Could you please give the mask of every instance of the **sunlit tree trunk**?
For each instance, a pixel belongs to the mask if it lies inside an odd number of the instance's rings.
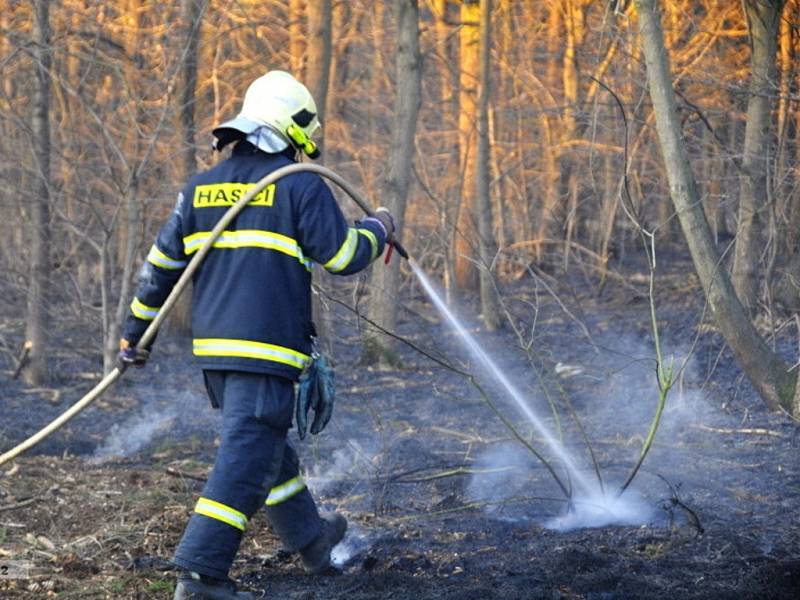
[[[758,277],[759,259],[762,252],[762,231],[768,208],[767,186],[768,146],[771,124],[770,98],[774,96],[776,89],[776,57],[779,22],[784,0],[744,0],[749,27],[752,51],[749,93],[739,200],[737,235],[735,247],[732,280],[741,301],[748,311],[753,312],[758,298]]]
[[[435,38],[435,53],[438,57],[436,74],[439,86],[438,103],[435,108],[438,117],[426,127],[434,128],[435,136],[453,149],[444,167],[439,188],[440,195],[449,200],[439,206],[438,223],[444,242],[443,281],[447,302],[451,302],[456,292],[456,221],[459,211],[460,178],[459,156],[456,150],[458,142],[457,121],[459,112],[458,103],[458,87],[459,75],[457,53],[458,36],[453,35],[454,21],[453,14],[457,15],[460,8],[457,2],[450,0],[428,0],[433,13]]]
[[[772,292],[775,300],[789,313],[800,313],[800,182],[792,161],[800,164],[800,140],[797,135],[800,130],[800,112],[794,110],[794,103],[790,100],[800,87],[800,81],[796,63],[800,45],[794,42],[793,25],[800,17],[800,2],[787,3],[784,15],[780,22],[779,53],[781,75],[778,114],[778,147],[774,181],[775,196],[785,223],[781,232],[780,248],[785,252],[787,260],[779,269],[780,277]]]
[[[478,107],[476,172],[475,185],[475,213],[477,220],[479,236],[479,247],[481,267],[479,271],[481,310],[484,322],[488,330],[496,330],[501,323],[492,267],[497,249],[493,227],[493,215],[490,194],[490,167],[489,106],[491,94],[490,62],[491,38],[491,0],[480,0],[480,45],[479,70],[480,74]]]
[[[31,229],[30,271],[28,287],[27,304],[26,339],[30,342],[29,363],[24,373],[27,381],[33,384],[43,384],[48,378],[48,336],[49,322],[46,303],[51,269],[49,248],[51,243],[50,226],[50,154],[51,150],[50,115],[50,76],[51,60],[49,0],[34,0],[33,44],[31,49],[35,72],[32,128],[33,140],[33,149],[36,165],[30,205]]]
[[[306,39],[304,23],[305,23],[306,5],[305,0],[289,0],[288,12],[289,18],[288,28],[289,40],[289,64],[292,74],[297,78],[302,80],[305,76],[304,69],[304,57],[306,49]],[[317,3],[312,0],[312,5]]]
[[[558,108],[554,102],[540,96],[544,105],[539,107],[538,126],[538,135],[541,152],[541,168],[540,183],[536,192],[540,199],[540,203],[536,228],[536,239],[539,243],[535,247],[537,263],[544,259],[543,253],[546,246],[543,242],[556,237],[555,226],[558,219],[560,199],[560,173],[558,161],[558,145],[561,126],[559,117],[555,114]],[[551,92],[559,88],[559,57],[564,51],[564,37],[562,29],[562,15],[563,9],[561,2],[553,1],[548,4],[548,36],[546,44],[547,51],[545,73],[545,84]]]
[[[741,367],[768,406],[773,409],[783,408],[792,410],[796,379],[788,370],[788,366],[768,347],[752,325],[745,310],[739,301],[726,271],[722,268],[702,206],[682,134],[658,9],[658,0],[636,0],[642,44],[646,61],[649,91],[653,106],[658,134],[671,194],[695,267],[713,316],[724,338],[733,351]]]
[[[309,39],[314,41],[306,49],[307,59],[305,77],[307,83],[317,105],[320,121],[324,123],[329,86],[332,55],[332,0],[316,0],[308,3],[308,19]]]
[[[463,291],[474,291],[478,285],[477,271],[473,262],[477,257],[475,217],[473,213],[474,201],[474,186],[476,169],[477,115],[477,85],[479,70],[479,53],[480,45],[479,30],[480,8],[479,0],[462,0],[461,9],[460,51],[459,112],[459,144],[460,180],[459,207],[456,221],[458,230],[455,235],[455,270],[456,288]]]
[[[414,152],[414,141],[421,98],[421,59],[419,43],[419,13],[417,0],[395,0],[394,7],[398,22],[398,35],[395,68],[397,85],[397,93],[395,103],[395,124],[393,128],[383,195],[383,201],[395,218],[398,230],[402,235],[408,190],[411,180],[411,169]],[[376,265],[371,277],[371,289],[368,316],[389,331],[394,331],[397,319],[400,257],[396,257],[387,265]],[[395,361],[392,341],[381,333],[369,331],[365,339],[363,361],[369,364],[380,362],[391,363]]]

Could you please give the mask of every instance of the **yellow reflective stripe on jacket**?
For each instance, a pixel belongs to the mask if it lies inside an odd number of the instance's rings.
[[[360,228],[357,230],[360,235],[364,235],[369,241],[371,245],[371,257],[370,261],[373,261],[377,257],[379,247],[377,238],[373,232],[367,229],[362,229]]]
[[[347,267],[351,261],[357,248],[358,242],[358,235],[357,230],[349,227],[346,239],[335,255],[324,265],[325,269],[331,272],[336,273],[341,271]]]
[[[244,531],[248,521],[246,515],[231,507],[209,499],[201,497],[198,501],[195,508],[195,512],[202,515],[221,521],[238,529]]]
[[[307,269],[311,269],[311,262],[305,258],[301,249],[296,240],[283,234],[262,230],[238,230],[234,231],[223,231],[212,247],[223,249],[232,249],[253,247],[278,251],[298,259]],[[197,251],[210,237],[210,231],[200,231],[183,238],[186,254],[190,255]]]
[[[135,297],[134,298],[130,306],[131,311],[135,317],[144,320],[151,321],[155,319],[159,312],[160,307],[151,307],[144,304]]]
[[[168,256],[159,250],[156,245],[153,245],[148,254],[146,260],[154,265],[165,269],[174,270],[184,268],[187,264],[187,262],[174,259]]]
[[[302,369],[311,361],[310,356],[283,346],[246,340],[210,338],[206,339],[193,339],[193,353],[197,356],[236,357],[257,359],[278,362]]]
[[[298,476],[278,486],[272,488],[265,502],[266,506],[273,506],[282,503],[306,488],[306,484],[300,476]]]

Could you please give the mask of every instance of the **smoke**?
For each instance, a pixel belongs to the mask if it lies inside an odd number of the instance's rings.
[[[95,450],[93,459],[99,462],[116,458],[123,458],[133,455],[149,444],[154,437],[167,432],[173,425],[177,416],[177,408],[166,412],[142,411],[130,417],[121,423],[112,425],[105,442]]]
[[[512,509],[513,504],[518,502],[556,505],[557,516],[544,517],[541,523],[544,527],[561,531],[610,525],[638,525],[648,523],[653,516],[653,508],[638,493],[630,492],[618,498],[613,490],[604,494],[598,489],[592,493],[578,493],[569,504],[558,489],[548,483],[543,483],[541,470],[537,473],[538,462],[529,451],[517,444],[502,444],[487,449],[478,455],[466,492],[471,502],[484,504],[484,511],[491,516],[515,519],[523,518],[524,513]]]
[[[544,527],[560,531],[567,531],[586,528],[596,528],[611,525],[624,525],[633,526],[647,524],[652,520],[654,514],[653,506],[636,492],[628,492],[621,496],[617,496],[615,491],[608,490],[605,495],[600,494],[593,496],[578,496],[573,499],[573,504],[565,514],[549,519],[543,523]]]
[[[353,493],[357,488],[368,485],[370,475],[374,474],[379,455],[370,449],[366,449],[360,442],[354,439],[346,439],[336,443],[341,446],[329,454],[330,458],[326,460],[321,456],[312,461],[312,465],[304,478],[313,493],[322,496],[342,492]]]
[[[373,534],[369,535],[359,528],[351,524],[348,528],[345,538],[338,545],[334,547],[331,553],[331,561],[334,566],[340,569],[344,568],[353,558],[366,552],[372,545],[376,536]]]
[[[467,487],[466,492],[471,502],[486,503],[486,512],[495,514],[506,501],[530,495],[532,481],[531,474],[534,464],[532,455],[518,444],[505,443],[490,447],[479,454],[474,464],[473,473]]]
[[[566,501],[555,507],[559,516],[543,518],[543,526],[561,531],[614,524],[637,525],[652,523],[656,516],[656,507],[668,493],[668,487],[656,476],[681,483],[687,461],[696,461],[713,454],[714,448],[698,448],[696,442],[703,439],[705,428],[731,424],[731,419],[714,406],[703,391],[695,362],[683,348],[665,349],[665,360],[673,362],[677,379],[668,396],[654,444],[633,484],[621,497],[617,491],[638,458],[657,406],[658,396],[653,348],[641,340],[615,336],[611,350],[598,357],[591,354],[570,357],[571,370],[559,373],[565,378],[586,378],[579,382],[573,399],[584,427],[599,456],[605,491],[578,486],[568,507]],[[529,452],[518,444],[508,444],[487,449],[476,459],[475,470],[467,486],[467,494],[473,502],[486,503],[486,513],[498,515],[502,506],[504,516],[512,514],[507,504],[521,498],[537,496],[541,504],[549,496],[561,495]],[[566,437],[577,447],[577,435],[573,427],[568,427]],[[583,473],[593,480],[586,460],[579,460]]]
[[[215,412],[210,409],[207,400],[203,394],[187,391],[180,393],[158,394],[151,390],[146,390],[148,397],[141,408],[120,422],[111,427],[104,441],[94,452],[93,460],[97,462],[129,457],[147,448],[156,440],[167,437],[178,440],[178,433],[182,437],[194,432],[202,432],[215,431],[219,424]]]
[[[637,457],[656,410],[659,393],[655,373],[655,362],[653,349],[640,340],[623,337],[615,341],[618,348],[625,348],[624,354],[618,353],[613,364],[606,367],[594,392],[580,411],[583,424],[589,434],[590,439],[615,442],[616,452],[615,459],[629,464]],[[704,392],[696,363],[685,348],[665,348],[664,356],[665,362],[673,361],[677,381],[668,394],[665,407],[653,446],[645,464],[652,469],[664,470],[668,474],[680,471],[688,444],[703,436],[702,427],[724,426],[731,424],[731,418],[716,408]]]

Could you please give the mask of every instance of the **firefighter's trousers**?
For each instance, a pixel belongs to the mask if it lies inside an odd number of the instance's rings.
[[[287,551],[297,551],[315,539],[321,531],[321,521],[315,503],[300,476],[297,456],[287,440],[287,432],[291,424],[294,401],[293,383],[287,379],[265,375],[232,371],[204,371],[206,384],[212,404],[222,410],[223,421],[220,444],[212,472],[195,508],[173,560],[179,568],[221,579],[227,577],[249,519],[263,504],[270,524]]]

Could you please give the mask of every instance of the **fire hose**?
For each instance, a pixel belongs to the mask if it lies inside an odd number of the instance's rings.
[[[269,185],[290,174],[305,171],[316,173],[330,180],[343,190],[369,216],[375,215],[366,201],[352,185],[330,169],[312,163],[297,163],[277,169],[260,180],[239,200],[228,209],[210,233],[209,237],[190,261],[157,315],[144,332],[137,346],[146,348],[153,340],[158,330],[219,236],[254,197]],[[59,429],[98,398],[122,376],[126,368],[115,367],[90,391],[63,413],[39,431],[0,456],[0,466],[12,460],[22,453],[31,448]],[[401,244],[390,235],[388,242],[387,260],[392,248],[408,261],[409,256]]]

